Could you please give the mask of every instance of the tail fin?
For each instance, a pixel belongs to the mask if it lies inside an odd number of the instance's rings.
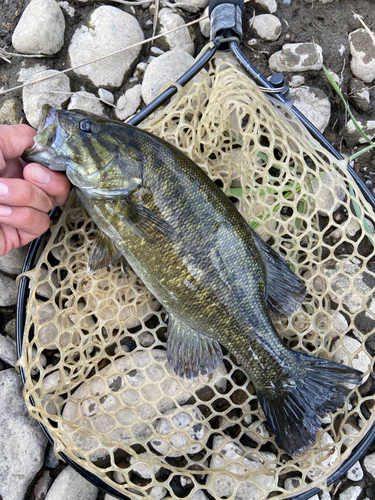
[[[270,426],[280,447],[292,456],[298,456],[308,449],[316,440],[317,433],[321,428],[321,422],[317,416],[324,417],[327,413],[342,407],[350,390],[345,384],[361,384],[363,374],[357,370],[338,363],[333,362],[320,358],[315,358],[301,353],[293,352],[296,356],[297,369],[295,378],[286,384],[278,391],[273,388],[257,388],[257,396]]]

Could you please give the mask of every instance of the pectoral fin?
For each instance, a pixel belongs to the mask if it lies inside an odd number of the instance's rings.
[[[110,212],[118,218],[128,229],[148,243],[155,243],[159,238],[168,239],[172,236],[173,230],[169,223],[146,207],[135,203],[130,200],[124,200],[121,211],[118,213],[114,212],[110,204],[106,204],[106,206]]]
[[[100,269],[107,266],[121,257],[122,255],[121,251],[120,251],[110,238],[103,233],[100,233],[94,241],[91,248],[89,256],[88,268],[90,273],[94,273]],[[126,259],[123,257],[124,261]]]
[[[249,226],[248,228],[258,249],[262,256],[264,262],[267,282],[266,291],[266,295],[267,305],[271,312],[277,316],[285,315],[289,316],[300,306],[306,294],[306,287],[297,275],[292,272],[287,262],[272,248],[260,238],[260,236]]]
[[[167,353],[167,359],[177,375],[181,377],[185,375],[188,378],[195,378],[200,374],[205,374],[211,372],[221,365],[222,361],[222,353],[220,345],[215,339],[205,336],[178,322],[172,317],[170,317],[168,328]]]

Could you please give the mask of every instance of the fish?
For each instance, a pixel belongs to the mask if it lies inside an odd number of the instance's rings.
[[[35,161],[54,170],[64,170],[75,188],[78,198],[100,230],[98,238],[93,242],[89,257],[88,270],[92,273],[121,257],[129,264],[168,313],[168,321],[166,350],[168,362],[178,376],[190,378],[213,371],[223,363],[222,345],[236,358],[250,378],[265,416],[279,446],[290,456],[298,457],[316,442],[322,417],[343,407],[351,389],[348,384],[361,384],[363,373],[347,366],[290,349],[282,341],[272,321],[271,313],[278,317],[291,314],[301,306],[306,294],[306,288],[299,276],[292,272],[288,263],[251,228],[227,196],[196,164],[173,145],[139,128],[79,111],[58,110],[46,105],[32,148],[25,151],[23,158],[27,161]]]

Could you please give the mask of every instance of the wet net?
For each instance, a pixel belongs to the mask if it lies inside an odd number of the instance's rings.
[[[97,233],[96,226],[72,196],[55,226],[34,270],[28,272],[30,283],[21,365],[27,373],[24,394],[30,413],[50,431],[57,452],[61,452],[123,494],[136,498],[180,498],[198,500],[228,498],[239,500],[284,499],[315,487],[326,488],[326,480],[350,454],[374,422],[374,383],[371,375],[375,341],[375,282],[373,252],[373,213],[347,171],[345,162],[338,162],[307,134],[287,106],[278,107],[271,103],[233,61],[216,59],[196,81],[181,89],[170,104],[155,114],[141,127],[173,143],[190,157],[231,197],[246,220],[283,256],[306,283],[309,292],[302,306],[289,318],[275,319],[276,327],[286,343],[296,350],[347,364],[367,373],[363,386],[353,389],[344,408],[325,418],[316,444],[298,459],[292,459],[277,446],[259,405],[251,381],[227,350],[220,369],[192,381],[176,377],[166,361],[167,314],[130,268],[124,275],[120,261],[92,275],[86,270],[90,246]]]

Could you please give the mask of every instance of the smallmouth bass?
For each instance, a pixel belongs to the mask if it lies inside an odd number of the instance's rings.
[[[320,417],[343,406],[350,390],[345,384],[361,384],[362,373],[349,367],[294,351],[285,346],[279,337],[270,317],[270,311],[278,316],[289,315],[299,307],[305,297],[305,287],[286,262],[251,229],[232,203],[195,163],[170,144],[140,129],[80,112],[58,110],[45,106],[43,118],[35,139],[35,145],[23,155],[25,160],[38,162],[55,170],[64,170],[75,188],[79,199],[102,233],[93,244],[89,260],[89,271],[94,272],[123,256],[169,314],[167,349],[168,361],[178,376],[194,377],[212,371],[222,363],[221,343],[240,361],[244,370],[249,374],[266,417],[279,445],[290,455],[298,456],[314,443],[321,424]]]

